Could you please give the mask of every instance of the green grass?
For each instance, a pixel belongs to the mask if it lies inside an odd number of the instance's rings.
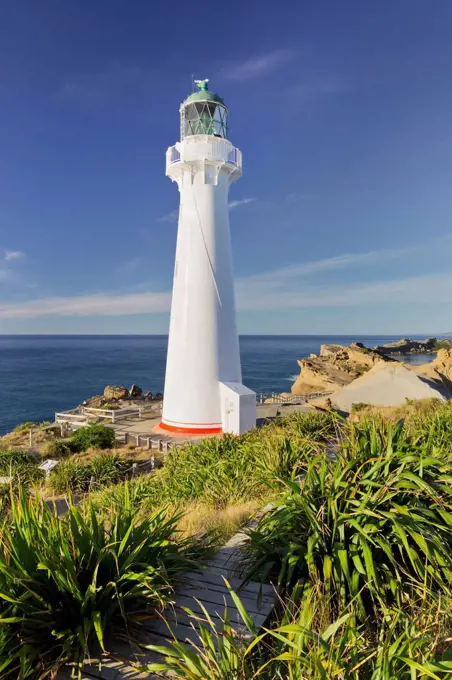
[[[91,490],[96,490],[111,486],[125,479],[131,474],[132,463],[118,454],[104,453],[93,457],[87,463],[75,456],[62,460],[51,472],[47,485],[50,490],[57,494],[80,493],[86,493]]]
[[[27,432],[33,429],[45,426],[50,425],[50,421],[37,422],[27,421],[21,424],[20,424],[14,428],[13,433],[18,434]]]
[[[28,486],[40,481],[44,478],[44,473],[37,468],[41,461],[36,457],[26,452],[18,451],[0,451],[0,476],[6,477],[11,476],[14,486],[20,485]]]
[[[21,495],[19,503],[12,503],[11,522],[3,527],[0,539],[0,678],[5,679],[50,677],[65,661],[80,663],[99,646],[108,646],[109,634],[118,631],[133,636],[140,627],[143,620],[161,610],[171,597],[175,583],[182,573],[196,569],[206,550],[201,543],[178,536],[175,531],[177,516],[168,517],[163,509],[143,518],[138,516],[132,500],[125,494],[121,510],[106,506],[102,514],[97,514],[88,503],[83,510],[70,505],[66,516],[61,520],[50,511],[46,504]]]
[[[406,419],[405,428],[407,435],[415,442],[444,451],[452,452],[452,401],[442,402],[436,401],[432,401],[424,405],[421,401],[415,408],[413,413],[410,417]]]
[[[239,437],[228,436],[207,439],[197,444],[193,444],[170,450],[163,467],[152,475],[134,480],[131,484],[133,492],[143,505],[151,508],[163,503],[175,504],[198,500],[219,508],[238,503],[268,496],[269,484],[276,477],[288,478],[305,463],[306,459],[329,446],[338,432],[340,421],[333,414],[297,414],[283,418],[269,425]],[[121,502],[121,488],[108,491]],[[94,499],[102,507],[105,493]]]
[[[377,619],[372,626],[357,626],[352,606],[332,620],[325,616],[325,602],[316,589],[307,589],[297,586],[284,606],[278,618],[258,633],[253,623],[251,615],[234,591],[229,590],[239,612],[242,629],[247,632],[247,638],[236,634],[237,616],[235,612],[233,627],[227,608],[223,614],[223,625],[216,625],[205,609],[200,615],[186,610],[195,626],[199,626],[198,640],[186,645],[175,639],[166,646],[145,645],[145,649],[155,652],[163,657],[162,662],[143,666],[140,670],[180,680],[295,680],[422,680],[429,678],[439,680],[452,672],[451,647],[449,634],[452,617],[446,608],[422,601],[405,610],[393,609],[390,617]]]
[[[353,403],[352,406],[351,413],[355,413],[367,410],[370,406],[369,404],[362,402],[356,402],[358,403]]]
[[[167,520],[167,506],[220,515],[232,506],[261,503],[272,494],[274,506],[250,532],[250,547],[245,567],[248,578],[275,581],[281,598],[267,629],[256,632],[243,605],[236,600],[248,638],[237,637],[226,614],[223,628],[206,617],[197,647],[187,647],[175,641],[163,653],[162,665],[147,670],[187,680],[332,680],[419,680],[448,677],[452,670],[452,407],[450,403],[407,404],[397,425],[369,412],[357,425],[326,413],[291,414],[245,436],[216,438],[169,451],[164,467],[151,474],[120,484],[124,459],[107,453],[84,463],[76,458],[63,459],[50,478],[59,489],[92,491],[80,509],[71,508],[66,518],[59,520],[38,502],[22,497],[0,535],[0,607],[4,625],[0,627],[0,677],[11,680],[19,675],[20,649],[24,656],[22,677],[36,678],[70,658],[79,659],[98,642],[135,630],[139,617],[165,607],[179,573],[197,566],[204,549],[198,543],[175,536],[176,519]],[[203,526],[196,516],[189,523]]]
[[[452,349],[452,340],[448,339],[444,339],[442,340],[438,340],[435,345],[433,349],[434,351],[438,351],[441,349]]]
[[[204,620],[197,643],[186,646],[174,639],[168,647],[155,649],[165,658],[160,665],[147,666],[145,670],[185,680],[227,679],[294,680],[419,680],[449,677],[452,672],[452,647],[450,633],[452,622],[452,451],[447,437],[452,415],[449,405],[438,404],[417,409],[406,421],[395,425],[370,415],[359,425],[344,425],[338,430],[334,457],[325,445],[331,435],[329,430],[308,446],[299,446],[297,417],[278,424],[291,451],[288,457],[293,463],[292,474],[275,484],[275,493],[283,491],[273,510],[266,514],[251,533],[247,578],[272,578],[279,588],[280,602],[274,618],[260,634],[255,630],[245,607],[236,601],[248,639],[236,635],[225,610],[223,626],[216,625],[206,612],[192,616],[197,625],[200,615]],[[262,451],[272,439],[273,461],[275,457],[275,427],[262,438]],[[302,421],[302,432],[309,431],[309,424]]]
[[[352,427],[335,460],[321,454],[307,462],[304,479],[299,483],[284,481],[285,492],[273,510],[264,517],[256,529],[250,532],[250,578],[276,575],[279,586],[284,589],[301,580],[314,584],[322,584],[336,614],[353,601],[362,620],[379,609],[397,605],[402,607],[426,587],[438,594],[449,596],[452,579],[452,455],[432,452],[428,447],[415,446],[405,441],[400,427],[373,427]]]

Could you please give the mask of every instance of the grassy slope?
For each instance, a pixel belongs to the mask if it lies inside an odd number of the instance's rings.
[[[187,537],[215,529],[218,541],[222,541],[269,497],[284,507],[284,521],[278,522],[270,514],[253,536],[252,564],[265,572],[279,574],[285,604],[255,656],[236,640],[230,641],[235,650],[223,663],[235,665],[234,678],[247,678],[266,664],[258,678],[343,678],[381,680],[438,677],[437,663],[447,664],[450,644],[446,633],[452,624],[450,612],[448,537],[452,523],[449,495],[452,448],[452,408],[450,404],[411,404],[394,414],[360,411],[358,424],[344,422],[329,414],[295,414],[239,438],[214,439],[171,452],[164,467],[152,474],[90,495],[81,510],[83,516],[105,517],[105,509],[118,518],[129,502],[133,506],[137,523],[163,509],[162,519],[181,509],[185,516],[177,518],[172,530]],[[195,653],[203,672],[190,674],[183,650],[178,650],[171,662],[178,678],[229,678],[224,667],[216,667],[208,647]],[[378,528],[378,519],[365,521],[374,493],[378,499],[378,512],[399,513],[401,525],[391,531]],[[375,525],[389,543],[372,558]],[[412,507],[409,525],[403,517],[403,507]],[[0,637],[0,644],[8,654],[12,643]],[[301,486],[290,487],[291,479],[305,479]],[[354,552],[353,535],[362,553]],[[361,547],[365,536],[370,552]],[[402,419],[404,424],[394,429],[394,423]],[[420,512],[431,518],[420,521]],[[346,509],[348,521],[340,520]],[[287,555],[292,555],[289,572]],[[424,665],[430,674],[419,671]],[[14,529],[8,540],[14,541]]]

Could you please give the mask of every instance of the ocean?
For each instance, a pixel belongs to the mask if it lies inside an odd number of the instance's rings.
[[[55,412],[72,408],[88,397],[101,393],[106,384],[130,385],[135,383],[145,391],[163,392],[167,336],[123,335],[119,336],[86,336],[74,335],[16,336],[0,335],[0,435],[9,431],[18,424],[28,420],[37,421],[52,419]],[[395,336],[267,336],[241,336],[240,344],[244,384],[259,393],[289,391],[295,376],[299,373],[297,359],[319,352],[321,343],[349,344],[358,340],[370,347],[399,339]],[[423,363],[432,357],[422,356],[409,358],[412,362]]]

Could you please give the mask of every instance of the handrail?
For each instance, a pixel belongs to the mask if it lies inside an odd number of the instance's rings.
[[[327,392],[320,392],[303,395],[298,395],[292,394],[288,397],[284,397],[279,393],[264,393],[256,394],[257,403],[262,404],[267,400],[273,399],[273,403],[282,403],[280,404],[289,403],[303,403],[309,401],[309,400],[328,396],[333,393],[329,391]]]

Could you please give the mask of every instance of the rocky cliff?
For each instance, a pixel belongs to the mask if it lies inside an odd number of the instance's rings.
[[[307,395],[319,392],[335,392],[370,370],[376,363],[381,362],[395,361],[388,356],[378,351],[369,349],[360,343],[353,343],[349,346],[335,345],[322,345],[319,355],[312,354],[308,359],[297,360],[300,367],[300,373],[291,389],[292,394],[299,395]]]
[[[430,363],[412,367],[412,370],[416,372],[419,376],[432,380],[445,387],[452,392],[452,349],[440,349],[437,354],[436,358]]]
[[[408,338],[405,338],[395,342],[385,344],[374,348],[375,351],[385,354],[396,355],[419,354],[427,354],[436,352],[440,349],[452,349],[452,341],[449,339],[439,339],[432,337],[422,341],[412,340]]]
[[[382,354],[402,355],[414,353],[430,353],[435,351],[438,343],[437,338],[434,337],[421,341],[412,340],[408,338],[404,338],[398,341],[374,347],[374,350]]]
[[[404,405],[409,400],[415,400],[434,399],[443,401],[451,397],[451,393],[440,382],[417,374],[409,365],[396,361],[390,363],[379,362],[364,375],[358,378],[348,385],[333,394],[330,401],[333,408],[343,412],[350,413],[355,405],[364,405],[376,407],[395,407]]]

